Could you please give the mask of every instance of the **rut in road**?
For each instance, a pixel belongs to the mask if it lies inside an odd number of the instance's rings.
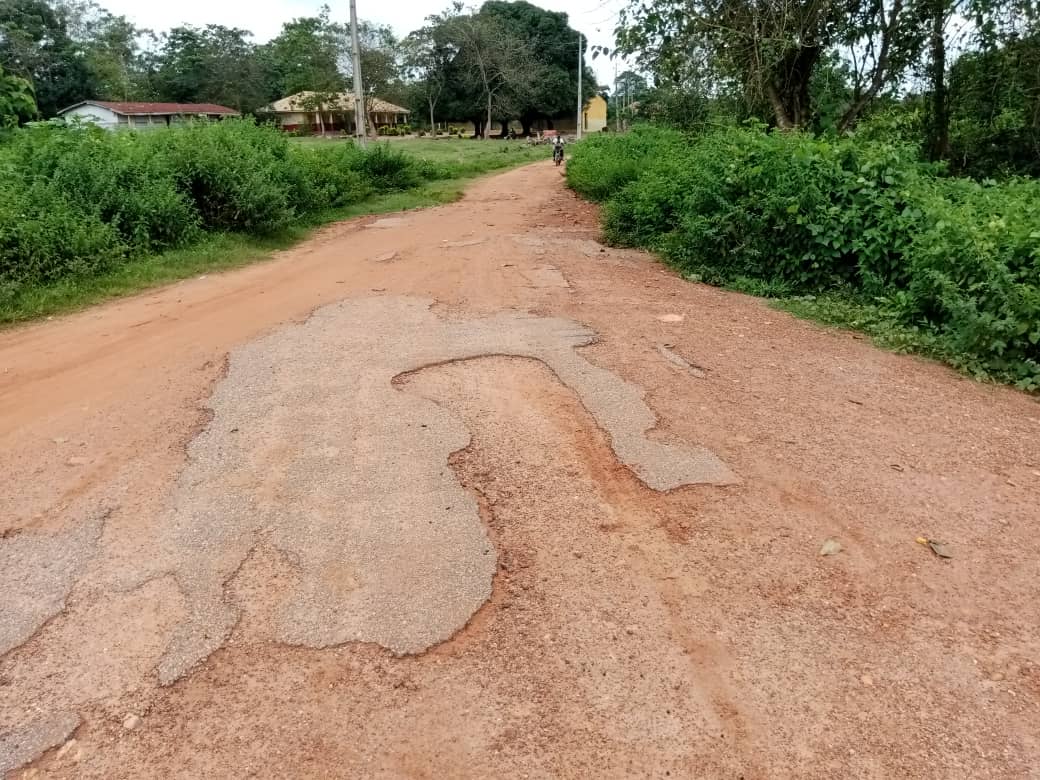
[[[541,776],[1028,776],[1040,746],[1035,510],[1040,494],[1035,446],[1040,420],[1034,401],[1007,389],[979,385],[920,360],[880,352],[853,336],[825,331],[773,311],[755,299],[686,283],[643,254],[598,244],[593,210],[564,192],[558,172],[548,163],[485,179],[455,206],[336,225],[269,263],[184,283],[0,335],[0,464],[11,488],[0,494],[0,585],[8,598],[0,615],[0,764],[50,774],[95,777],[234,775]],[[948,542],[956,557],[942,562],[913,541],[922,534]],[[817,554],[828,537],[843,543],[837,557]]]

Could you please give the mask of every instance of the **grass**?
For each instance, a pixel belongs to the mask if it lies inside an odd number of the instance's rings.
[[[830,292],[812,296],[789,296],[770,299],[769,304],[774,308],[827,327],[865,333],[878,348],[905,354],[915,354],[943,362],[979,380],[1011,381],[986,371],[964,355],[959,355],[948,348],[930,331],[909,326],[899,320],[895,313],[887,311],[884,306],[846,293]]]
[[[486,141],[466,138],[462,139],[445,137],[437,140],[430,138],[402,138],[380,139],[379,143],[386,143],[396,151],[401,151],[411,156],[448,166],[462,175],[476,175],[522,163],[551,158],[551,152],[547,146],[530,145],[522,140],[507,141],[492,139]],[[305,146],[319,146],[324,144],[353,143],[349,138],[328,138],[303,137],[293,139],[295,143]]]
[[[863,333],[879,348],[902,354],[913,354],[942,362],[980,381],[1000,381],[1014,385],[1014,379],[989,372],[968,356],[953,351],[928,329],[909,326],[901,320],[896,312],[886,309],[883,300],[872,301],[850,289],[823,292],[813,295],[794,295],[786,285],[773,281],[740,277],[720,285],[726,289],[765,299],[770,307],[826,327]],[[684,274],[684,278],[693,282],[705,281],[697,274]]]
[[[320,226],[336,221],[367,215],[409,210],[452,202],[460,198],[468,181],[482,174],[542,159],[548,154],[544,148],[530,148],[518,142],[452,140],[404,139],[394,142],[394,148],[445,165],[452,178],[427,182],[412,190],[383,194],[344,208],[326,211],[271,236],[257,237],[227,233],[210,235],[191,246],[140,258],[108,273],[86,278],[69,278],[52,284],[24,289],[7,298],[0,298],[0,324],[9,324],[74,310],[114,297],[126,295],[200,274],[236,268],[268,258],[272,252],[289,247],[307,238]],[[304,143],[335,143],[343,141],[322,139],[298,139]]]

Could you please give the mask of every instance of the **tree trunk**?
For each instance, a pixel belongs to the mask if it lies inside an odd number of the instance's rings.
[[[375,114],[373,107],[369,101],[366,101],[366,116],[369,136],[374,139],[378,139],[378,130],[374,120]]]
[[[430,113],[430,131],[432,136],[436,138],[436,127],[434,119],[434,110],[435,102],[432,100],[428,100]]]
[[[791,116],[788,108],[776,87],[772,83],[766,84],[766,95],[772,107],[777,125],[781,130],[789,130],[795,127],[794,119]]]
[[[490,135],[492,119],[492,97],[491,93],[488,93],[487,98],[486,124],[484,128],[483,139],[488,140]]]
[[[944,0],[934,0],[932,26],[930,39],[931,57],[931,77],[932,83],[931,112],[926,152],[930,160],[944,160],[949,154],[949,120],[945,66],[946,55],[945,32],[946,10]]]
[[[319,105],[317,109],[317,116],[319,125],[319,129],[321,137],[324,137],[325,135],[324,121],[321,106]]]
[[[529,117],[525,117],[521,116],[520,120],[522,127],[522,133],[523,137],[531,137],[531,127],[533,123],[533,119]]]
[[[812,75],[822,50],[818,45],[802,45],[791,51],[784,57],[773,82],[767,86],[767,96],[773,108],[777,124],[783,130],[795,129],[803,126],[810,121],[812,112],[810,86]]]
[[[899,21],[903,6],[903,0],[894,0],[890,10],[890,15],[884,26],[880,48],[872,79],[868,89],[863,93],[857,95],[841,119],[838,125],[838,132],[843,133],[853,126],[862,111],[876,96],[888,77],[888,67],[889,53],[892,41],[898,34]],[[858,83],[855,92],[860,92]]]

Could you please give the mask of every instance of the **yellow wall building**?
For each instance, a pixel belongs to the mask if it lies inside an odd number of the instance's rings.
[[[602,132],[607,126],[607,102],[601,95],[594,95],[584,106],[582,118],[583,125],[582,130],[583,134]],[[570,115],[556,119],[538,119],[532,125],[532,130],[538,132],[550,129],[571,136],[576,134],[576,120],[573,111]],[[472,135],[474,127],[471,121],[457,121],[448,123],[462,129],[466,135]],[[501,122],[494,121],[491,128],[490,135],[496,137],[502,133]],[[514,121],[509,124],[518,134],[523,130],[519,122]]]
[[[607,111],[608,107],[607,102],[601,95],[594,95],[585,105],[583,113],[583,132],[589,133],[602,131],[607,125]]]
[[[594,95],[584,106],[582,118],[583,125],[582,134],[600,132],[607,126],[607,102],[601,95]],[[572,112],[571,116],[542,123],[536,123],[537,129],[554,129],[572,136],[576,130],[576,122]]]

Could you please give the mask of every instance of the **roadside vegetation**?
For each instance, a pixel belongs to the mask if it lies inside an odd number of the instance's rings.
[[[463,179],[532,160],[546,152],[517,143],[484,144],[460,140],[430,141],[410,152],[410,142],[373,145],[364,151],[343,140],[303,146],[274,129],[245,120],[188,126],[145,133],[104,131],[90,126],[45,125],[18,129],[0,144],[0,321],[9,322],[34,317],[205,271],[240,264],[298,240],[319,224],[356,215],[450,202],[461,193]]]
[[[1040,182],[1029,179],[981,182],[944,175],[942,166],[923,161],[914,146],[850,137],[823,139],[800,133],[768,133],[759,128],[733,127],[688,136],[674,130],[647,127],[619,137],[594,138],[577,147],[567,170],[569,184],[580,194],[604,202],[603,227],[609,242],[653,249],[691,279],[777,298],[782,308],[832,324],[866,330],[885,346],[928,353],[975,375],[992,377],[1032,391],[1040,388]]]
[[[778,307],[833,325],[866,331],[882,346],[931,355],[973,375],[1040,391],[1040,109],[1040,8],[1031,0],[898,0],[825,6],[810,2],[787,2],[781,15],[751,0],[639,0],[624,10],[617,33],[618,50],[639,65],[620,78],[622,120],[644,125],[624,136],[592,138],[576,150],[567,172],[570,186],[590,199],[603,202],[603,228],[610,242],[652,249],[690,278],[771,297]]]

